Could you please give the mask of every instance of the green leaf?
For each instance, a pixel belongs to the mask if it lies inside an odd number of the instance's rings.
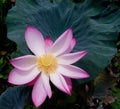
[[[62,33],[67,29],[71,27],[72,27],[73,31],[73,34],[77,41],[77,43],[73,51],[74,52],[79,51],[86,50],[89,52],[88,53],[83,59],[76,63],[77,66],[82,68],[87,71],[90,75],[90,79],[84,79],[84,81],[86,81],[94,79],[108,64],[115,53],[116,51],[116,42],[120,28],[120,8],[119,8],[113,4],[111,4],[105,7],[102,5],[103,1],[96,2],[98,1],[94,0],[85,0],[82,2],[76,4],[73,2],[69,0],[53,0],[53,2],[50,2],[50,0],[17,0],[16,2],[16,6],[13,7],[9,12],[7,16],[8,36],[8,38],[16,42],[18,46],[18,49],[16,53],[14,53],[14,57],[29,54],[31,53],[27,47],[26,42],[25,44],[24,34],[25,28],[27,25],[31,25],[39,29],[42,33],[44,37],[49,36],[55,41],[60,35]],[[78,81],[82,83],[82,80]]]
[[[3,78],[4,77],[1,73],[0,76],[0,78]]]
[[[23,109],[28,98],[29,98],[31,90],[30,92],[30,89],[25,86],[20,86],[18,87],[12,87],[8,88],[5,92],[4,91],[0,97],[0,109]]]
[[[115,97],[116,97],[116,101],[111,104],[113,109],[119,109],[120,107],[120,89],[118,88],[114,88],[113,87],[112,92],[113,93],[109,94]]]

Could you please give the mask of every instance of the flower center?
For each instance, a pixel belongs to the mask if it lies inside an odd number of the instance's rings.
[[[49,73],[47,74],[54,73],[58,66],[57,59],[51,54],[46,54],[42,55],[39,59],[38,57],[37,63],[38,65],[38,69],[42,70],[44,72]]]

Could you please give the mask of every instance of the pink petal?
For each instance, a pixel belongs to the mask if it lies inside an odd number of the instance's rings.
[[[70,78],[64,76],[65,79],[70,91],[72,90],[72,82]]]
[[[41,33],[35,28],[31,26],[27,26],[25,33],[25,39],[28,46],[33,53],[37,56],[39,56],[45,53],[45,45],[43,37]]]
[[[58,63],[60,64],[67,65],[72,64],[79,60],[88,53],[85,51],[81,51],[83,52],[79,52],[66,54],[63,55],[58,57]]]
[[[30,86],[34,85],[35,81],[36,83],[36,79],[33,80],[25,85]]]
[[[35,82],[32,92],[32,97],[33,103],[34,103],[36,107],[40,106],[45,100],[47,96],[46,90],[45,90],[41,76],[40,76],[36,82]]]
[[[49,75],[48,75],[44,73],[42,73],[41,76],[43,82],[44,88],[45,89],[47,94],[50,99],[52,95],[52,93],[49,81]]]
[[[39,76],[39,74],[37,77],[25,85],[29,86],[34,85],[34,84],[37,80]]]
[[[72,51],[76,44],[76,39],[74,38],[72,38],[71,42],[68,48],[63,54],[66,54]]]
[[[33,68],[27,71],[22,71],[15,68],[11,71],[8,78],[8,82],[13,84],[20,85],[25,84],[31,81],[37,77],[37,75],[41,72],[36,68],[37,67]]]
[[[20,70],[28,70],[32,68],[36,65],[36,57],[32,55],[25,55],[27,56],[23,56],[16,58],[12,59],[10,62],[14,67]]]
[[[53,44],[53,42],[49,36],[45,39],[45,46],[46,52],[48,52]]]
[[[58,72],[67,77],[74,78],[78,78],[76,79],[81,78],[88,78],[89,76],[89,74],[87,72],[80,68],[76,67],[72,65],[59,65],[57,72]]]
[[[50,79],[55,86],[60,90],[70,95],[71,95],[71,93],[67,84],[63,76],[58,73],[53,73],[51,74],[50,75]]]
[[[54,43],[51,48],[50,52],[54,54],[56,56],[57,56],[65,52],[68,48],[71,42],[72,38],[72,29],[69,29],[65,31]]]
[[[75,46],[76,44],[76,38],[72,38],[70,46],[70,51],[69,51],[70,53]]]

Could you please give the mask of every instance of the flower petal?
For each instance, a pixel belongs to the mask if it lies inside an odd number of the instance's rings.
[[[71,95],[71,93],[67,84],[63,76],[58,73],[53,73],[51,74],[50,75],[50,79],[55,86],[60,90],[70,95]]]
[[[45,39],[45,48],[46,52],[49,52],[50,49],[53,44],[53,42],[49,36]]]
[[[87,72],[80,68],[76,67],[72,65],[59,65],[59,68],[58,66],[57,72],[58,72],[63,75],[67,77],[74,78],[88,78],[89,76],[89,74]]]
[[[71,79],[65,76],[64,77],[65,79],[70,91],[72,90],[72,83]]]
[[[70,53],[75,46],[76,44],[76,38],[72,38],[70,46],[70,51],[69,51]]]
[[[36,78],[26,84],[28,86],[34,85],[34,84],[37,80],[39,76],[39,74]]]
[[[65,31],[54,43],[51,48],[50,52],[54,54],[56,56],[57,56],[65,52],[68,48],[71,42],[72,38],[72,29],[69,29]]]
[[[52,93],[49,81],[49,75],[48,75],[44,73],[42,73],[41,76],[43,83],[44,87],[49,98],[51,98],[52,94]]]
[[[86,51],[82,51],[80,52],[73,53],[65,54],[63,55],[58,57],[58,63],[60,64],[67,65],[72,64],[79,60],[88,53]]]
[[[36,82],[35,82],[32,92],[32,97],[33,103],[34,103],[36,107],[40,106],[45,100],[47,96],[46,90],[45,90],[41,76],[40,76]]]
[[[13,69],[9,75],[8,80],[8,82],[13,84],[20,85],[25,84],[31,81],[37,77],[37,75],[41,72],[36,68],[37,67],[33,68],[27,71],[22,71],[15,68]]]
[[[16,68],[20,70],[28,70],[32,68],[36,65],[36,57],[32,55],[25,55],[27,56],[23,56],[16,58],[15,58],[11,60],[10,61],[11,64]]]
[[[33,53],[37,56],[39,56],[45,53],[45,45],[43,37],[41,33],[35,28],[31,26],[27,26],[25,33],[25,39],[28,46]]]
[[[76,39],[74,38],[72,38],[71,42],[68,48],[63,54],[66,54],[72,51],[76,44]]]

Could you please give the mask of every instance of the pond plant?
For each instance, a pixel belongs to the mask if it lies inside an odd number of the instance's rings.
[[[120,106],[119,102],[120,98],[118,97],[120,88],[119,85],[120,66],[119,59],[119,48],[120,16],[120,12],[119,1],[103,0],[97,1],[99,0],[18,0],[9,2],[9,8],[5,8],[3,9],[3,5],[8,6],[8,0],[2,0],[1,10],[6,9],[6,14],[1,14],[2,17],[1,24],[4,22],[5,29],[7,30],[4,39],[1,38],[1,41],[6,41],[0,45],[6,49],[0,49],[0,76],[2,87],[5,86],[5,88],[1,88],[0,103],[0,109],[62,109],[66,108],[73,109],[103,109],[108,108],[118,109]]]

